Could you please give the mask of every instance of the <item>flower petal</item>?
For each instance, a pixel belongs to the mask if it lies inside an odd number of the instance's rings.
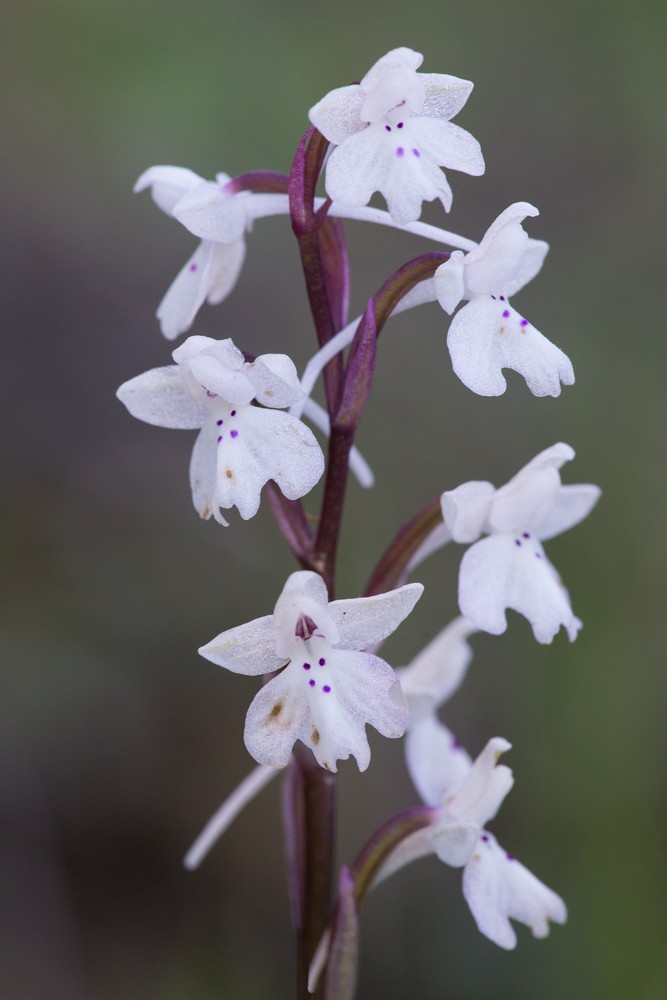
[[[380,189],[384,182],[388,169],[386,150],[379,127],[368,126],[348,138],[333,150],[326,164],[325,188],[329,197],[343,205],[361,207],[367,204],[375,191]]]
[[[228,523],[220,511],[220,501],[218,495],[218,449],[215,423],[209,416],[195,442],[191,458],[189,471],[193,502],[194,506],[202,519],[209,519],[212,515],[217,522],[226,527]]]
[[[500,532],[519,532],[526,527],[535,531],[535,525],[547,516],[561,487],[559,471],[563,464],[573,459],[575,454],[573,449],[567,444],[557,443],[536,456],[520,470],[516,475],[497,491],[493,501],[489,517],[490,530]]]
[[[455,373],[472,391],[484,396],[501,395],[508,386],[502,372],[502,368],[510,368],[522,375],[533,395],[558,397],[561,391],[561,384],[570,385],[575,381],[571,363],[565,354],[513,310],[507,302],[494,301],[489,295],[475,298],[460,310],[450,324],[447,341]]]
[[[288,667],[262,687],[253,700],[247,712],[244,731],[244,741],[249,753],[260,763],[274,767],[284,767],[288,762],[295,742],[303,737],[309,738],[312,729],[309,725],[309,708],[307,700],[303,698],[291,682]]]
[[[452,252],[449,259],[436,270],[433,281],[438,300],[441,307],[451,316],[465,294],[465,256],[462,251],[457,250]]]
[[[436,118],[451,119],[463,108],[473,88],[472,82],[448,74],[429,73],[420,75],[425,89],[425,99],[420,113],[424,116]]]
[[[201,427],[206,419],[208,411],[205,407],[197,403],[185,389],[177,366],[166,366],[146,372],[122,384],[117,391],[117,396],[131,414],[141,420],[153,425],[177,429],[193,429]]]
[[[411,717],[414,721],[425,712],[429,714],[450,698],[461,685],[472,657],[472,650],[467,641],[468,637],[478,630],[463,617],[458,617],[442,630],[412,661],[410,665],[399,671],[402,688],[411,706]]]
[[[324,468],[324,459],[316,439],[305,425],[288,414],[247,405],[232,409],[221,401],[209,416],[195,444],[190,469],[194,505],[204,519],[212,515],[221,523],[227,524],[220,514],[220,508],[226,509],[236,506],[242,518],[248,520],[258,511],[262,487],[272,478],[288,499],[296,499],[310,491],[321,476]],[[219,418],[223,426],[216,424]]]
[[[274,480],[287,499],[294,500],[308,494],[322,476],[324,469],[324,457],[316,438],[306,425],[287,413],[253,407],[244,408],[243,420],[248,429],[244,442],[250,462],[256,467],[256,482],[262,486],[270,479]]]
[[[436,118],[417,117],[411,121],[411,131],[416,137],[422,152],[428,154],[440,166],[460,171],[473,176],[478,176],[484,173],[485,165],[479,142],[467,131],[449,122]]]
[[[244,262],[246,250],[245,241],[241,240],[227,244],[216,244],[214,249],[211,267],[211,274],[207,299],[208,303],[212,305],[220,304],[231,292],[238,281]]]
[[[199,184],[203,182],[203,178],[191,170],[180,167],[164,165],[158,165],[149,168],[141,174],[134,186],[133,190],[136,194],[151,186],[151,194],[154,201],[166,214],[172,215],[174,207],[184,194]]]
[[[305,634],[300,635],[299,620],[303,617],[310,617],[313,633],[333,644],[338,640],[338,633],[329,612],[327,587],[323,579],[319,574],[306,570],[291,573],[285,584],[274,609],[274,618],[276,626],[276,649],[283,655],[290,658],[297,656],[299,650],[304,650],[302,640],[306,638]]]
[[[550,507],[533,522],[533,527],[536,535],[542,541],[552,538],[576,525],[588,515],[597,502],[601,494],[600,488],[591,484],[577,484],[560,486],[554,497]]]
[[[349,649],[361,650],[378,643],[394,632],[400,623],[408,616],[423,593],[423,585],[419,583],[411,583],[403,586],[394,591],[369,597],[334,601],[329,606],[329,610],[338,630],[339,637],[337,645]]]
[[[496,815],[505,797],[512,787],[514,781],[511,769],[497,763],[501,755],[511,748],[511,744],[504,739],[497,737],[490,740],[475,761],[461,786],[452,794],[445,797],[442,804],[451,814],[461,820],[468,820],[482,826]]]
[[[472,767],[472,760],[450,731],[440,722],[434,712],[422,716],[415,724],[411,721],[405,736],[406,765],[414,786],[425,804],[433,806],[442,806],[445,797],[461,786]],[[408,694],[409,705],[411,700]]]
[[[517,942],[516,935],[509,918],[517,920],[530,927],[534,936],[539,938],[549,935],[549,920],[562,924],[566,921],[567,913],[563,900],[534,876],[531,872],[503,850],[492,835],[484,832],[477,849],[464,869],[463,878],[463,893],[480,931],[500,947],[513,950]]]
[[[492,634],[502,634],[507,628],[505,609],[510,608],[525,616],[531,624],[537,642],[550,643],[562,625],[566,628],[570,640],[574,641],[581,624],[572,611],[566,589],[536,539],[497,534],[478,541],[464,555],[461,563],[459,579],[459,603],[462,613],[479,628]]]
[[[513,276],[506,278],[504,284],[499,290],[508,298],[513,296],[535,277],[541,269],[545,258],[549,250],[549,244],[544,241],[530,238],[524,246],[524,252],[518,267],[515,271]]]
[[[366,127],[366,123],[361,120],[361,109],[364,99],[364,93],[358,83],[333,90],[309,110],[308,115],[311,122],[330,143],[340,144],[356,132]]]
[[[273,615],[268,615],[228,630],[221,633],[198,650],[199,654],[208,660],[233,672],[252,676],[272,672],[285,664],[285,658],[276,654],[276,630]]]
[[[187,371],[194,381],[208,392],[231,404],[242,406],[249,403],[254,398],[255,392],[245,370],[245,363],[238,369],[232,361],[231,365],[227,345],[232,345],[234,352],[238,353],[242,360],[243,356],[232,344],[231,340],[215,342],[189,359],[187,363]]]
[[[281,354],[265,354],[256,358],[254,362],[247,364],[245,368],[245,374],[255,389],[255,398],[265,406],[283,408],[291,405],[302,399],[304,394],[299,381],[295,365],[287,355]]]
[[[521,287],[538,271],[546,251],[536,258],[534,245],[540,241],[531,241],[521,224],[526,217],[539,215],[538,209],[528,203],[520,202],[511,205],[501,213],[488,229],[479,245],[465,257],[465,276],[469,299],[480,294],[504,294],[508,296]],[[539,266],[534,269],[539,258]]]
[[[159,305],[156,315],[159,321],[163,335],[172,341],[191,326],[198,311],[209,295],[215,272],[215,244],[203,241],[192,256],[176,277]]]
[[[173,214],[190,232],[201,239],[221,243],[234,243],[243,238],[246,227],[246,215],[243,204],[252,196],[248,193],[228,194],[223,192],[220,185],[211,181],[203,181],[184,195],[174,207]]]
[[[442,494],[441,505],[444,522],[451,533],[453,540],[460,543],[468,543],[476,541],[484,531],[496,492],[495,486],[488,481],[470,481]]]
[[[407,724],[408,710],[394,671],[382,660],[369,654],[329,649],[326,657],[314,676],[297,661],[292,661],[283,671],[260,690],[251,704],[246,720],[245,739],[248,750],[259,763],[283,766],[287,763],[293,744],[299,739],[309,747],[322,767],[335,772],[337,760],[354,755],[361,770],[365,770],[371,760],[364,724],[371,724],[387,737],[401,736]]]

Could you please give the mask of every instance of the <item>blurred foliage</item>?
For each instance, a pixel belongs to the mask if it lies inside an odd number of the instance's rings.
[[[529,230],[553,246],[543,274],[522,294],[521,310],[574,359],[578,383],[558,400],[534,400],[517,377],[497,401],[474,398],[449,371],[442,314],[434,307],[397,319],[382,342],[375,393],[359,442],[377,472],[377,490],[364,494],[352,486],[342,556],[340,595],[358,593],[372,561],[401,522],[432,495],[471,477],[502,483],[535,453],[560,438],[578,450],[565,480],[600,482],[604,500],[588,522],[549,546],[586,628],[574,646],[538,647],[517,615],[504,638],[477,637],[471,676],[444,716],[473,753],[493,734],[510,738],[517,784],[494,828],[502,842],[566,898],[571,921],[542,943],[522,932],[516,953],[505,954],[478,935],[460,894],[460,874],[430,861],[403,872],[370,898],[363,927],[361,996],[506,1000],[573,997],[650,1000],[665,996],[665,878],[664,571],[666,551],[664,453],[664,254],[666,149],[665,8],[656,2],[423,1],[410,7],[258,0],[180,3],[151,0],[7,0],[2,11],[0,76],[6,92],[3,291],[6,388],[2,464],[7,476],[0,527],[6,573],[2,818],[3,876],[0,993],[13,1000],[251,1000],[292,996],[292,963],[277,786],[251,805],[199,873],[185,874],[179,860],[207,816],[251,766],[242,746],[242,723],[254,684],[218,671],[197,657],[196,648],[223,628],[270,610],[292,564],[267,512],[227,530],[198,521],[191,508],[186,473],[192,438],[133,423],[113,398],[119,382],[170,357],[153,316],[158,300],[193,246],[191,238],[130,189],[139,172],[154,162],[185,164],[205,175],[259,168],[287,169],[310,105],[331,88],[358,78],[383,51],[403,43],[425,52],[425,69],[473,78],[476,90],[458,120],[481,140],[489,172],[481,180],[450,173],[455,195],[450,227],[475,237],[511,200],[532,200],[542,211]],[[313,348],[297,259],[285,219],[258,224],[239,286],[223,307],[203,310],[196,331],[233,338],[249,351],[288,350],[301,367]],[[369,772],[340,768],[341,860],[348,860],[385,816],[414,802],[398,745],[377,739]],[[451,548],[424,566],[425,599],[387,651],[394,663],[406,662],[454,613],[458,550]],[[349,225],[356,309],[393,268],[423,248],[412,237]]]

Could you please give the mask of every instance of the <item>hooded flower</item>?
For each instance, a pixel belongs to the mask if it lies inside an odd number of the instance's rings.
[[[260,689],[250,706],[245,723],[245,741],[248,751],[260,764],[284,768],[298,739],[311,749],[321,767],[336,772],[336,761],[354,755],[361,771],[366,769],[371,759],[364,725],[370,724],[383,735],[394,738],[404,734],[409,712],[395,672],[382,658],[362,651],[389,636],[410,612],[423,592],[422,584],[410,584],[391,592],[371,597],[328,602],[325,581],[312,571],[299,571],[289,577],[272,614],[226,631],[198,650],[205,658],[234,672],[254,676],[281,671]]]
[[[288,212],[287,195],[229,191],[229,175],[217,173],[215,181],[206,180],[189,169],[172,166],[153,166],[144,172],[135,183],[134,192],[140,192],[150,187],[154,202],[166,213],[176,218],[193,234],[200,237],[201,243],[171,285],[157,310],[162,332],[167,339],[174,339],[189,328],[203,303],[218,304],[228,296],[237,282],[245,256],[245,236],[255,219]]]
[[[285,354],[265,354],[248,363],[230,339],[220,341],[195,335],[187,339],[172,355],[176,365],[154,369],[125,382],[116,393],[132,415],[156,426],[184,429],[201,429],[192,453],[190,477],[194,505],[202,518],[213,517],[226,527],[227,523],[220,510],[236,506],[243,520],[257,513],[262,487],[273,479],[288,499],[297,499],[309,492],[321,477],[324,467],[323,454],[311,431],[299,420],[276,409],[289,406],[302,395],[294,364]]]
[[[401,225],[418,220],[423,200],[440,199],[446,211],[450,210],[452,199],[451,188],[439,167],[444,166],[477,176],[484,172],[484,163],[479,144],[469,133],[449,121],[464,105],[473,87],[472,83],[449,75],[416,73],[424,56],[408,48],[397,48],[379,59],[359,83],[332,90],[309,111],[311,123],[335,146],[326,166],[326,191],[335,202],[356,208],[366,205],[375,191],[380,191],[385,198],[392,218]]]
[[[402,688],[410,706],[410,720],[406,736],[406,763],[412,779],[425,804],[439,808],[431,825],[406,838],[388,859],[378,875],[383,879],[411,861],[434,852],[444,863],[463,867],[463,893],[480,931],[502,948],[514,949],[517,938],[509,919],[516,919],[530,927],[534,936],[543,937],[549,933],[549,920],[563,924],[567,915],[564,902],[511,855],[505,852],[484,826],[495,816],[514,779],[511,770],[497,761],[511,745],[501,738],[493,738],[474,762],[436,715],[437,709],[458,687],[472,655],[466,639],[475,629],[462,618],[450,624],[400,675]]]
[[[459,311],[450,324],[447,341],[455,373],[473,391],[480,395],[493,396],[502,394],[507,387],[502,368],[509,368],[521,374],[535,396],[559,396],[562,383],[569,386],[575,381],[572,366],[566,355],[512,308],[508,299],[536,276],[549,249],[547,243],[529,238],[521,224],[525,217],[539,215],[538,210],[529,204],[520,202],[509,206],[492,224],[477,247],[466,254],[459,250],[452,252],[450,259],[437,269],[434,279],[436,294],[443,309],[451,315],[463,298],[469,302]]]
[[[455,542],[473,543],[462,559],[459,577],[459,604],[462,614],[483,631],[501,635],[507,628],[505,609],[510,608],[524,615],[531,623],[535,637],[540,643],[550,643],[562,625],[573,642],[582,623],[572,612],[568,594],[555,569],[546,557],[541,543],[576,525],[586,517],[599,498],[599,487],[587,484],[562,486],[558,469],[576,454],[569,445],[559,443],[540,453],[503,487],[496,490],[490,482],[469,482],[443,494],[441,501],[444,520]]]

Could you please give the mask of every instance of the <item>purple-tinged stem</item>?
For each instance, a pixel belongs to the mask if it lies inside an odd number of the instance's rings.
[[[304,745],[296,743],[292,757],[283,802],[283,813],[288,869],[288,876],[293,922],[298,935],[298,964],[297,997],[301,1000],[308,1000],[309,995],[307,987],[309,967],[328,922],[331,909],[335,847],[335,832],[336,784],[335,775],[320,767],[309,750]]]
[[[293,161],[289,185],[290,212],[292,227],[298,242],[309,302],[320,346],[324,345],[338,332],[328,291],[337,283],[330,273],[328,281],[323,258],[320,228],[325,224],[332,225],[326,215],[329,205],[328,201],[315,213],[314,200],[317,182],[329,144],[317,130],[309,129],[301,140]],[[337,357],[328,364],[324,371],[324,382],[328,408],[330,416],[335,410],[339,396],[342,371],[342,359]]]

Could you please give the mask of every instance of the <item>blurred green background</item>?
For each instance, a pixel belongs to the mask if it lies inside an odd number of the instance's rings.
[[[199,659],[196,648],[226,627],[269,612],[293,563],[267,512],[226,529],[196,519],[186,480],[193,434],[162,431],[132,420],[113,396],[118,383],[170,358],[153,313],[196,241],[130,188],[140,172],[154,162],[185,165],[206,176],[263,168],[287,170],[310,106],[332,87],[357,79],[389,48],[405,44],[425,53],[424,69],[472,78],[476,89],[457,121],[480,139],[488,167],[481,180],[450,172],[455,204],[448,221],[431,205],[424,216],[477,239],[511,201],[531,200],[543,213],[528,229],[552,245],[545,270],[518,299],[520,311],[572,357],[578,381],[557,400],[535,400],[516,376],[501,399],[477,399],[453,377],[444,343],[446,319],[435,305],[396,320],[383,339],[374,395],[359,441],[378,475],[374,492],[351,488],[342,552],[339,596],[359,594],[371,564],[400,523],[428,498],[471,477],[503,483],[536,452],[562,439],[578,451],[563,479],[600,483],[605,496],[590,520],[548,546],[586,628],[572,647],[561,634],[550,648],[536,645],[525,621],[513,614],[505,637],[477,637],[470,677],[443,716],[473,754],[494,734],[511,739],[516,784],[493,828],[504,846],[565,897],[570,922],[539,943],[522,927],[517,951],[505,954],[478,934],[460,894],[460,874],[430,859],[383,885],[367,904],[362,929],[360,997],[484,1000],[663,998],[667,987],[664,618],[665,532],[664,265],[667,87],[664,71],[665,7],[657,2],[432,2],[409,4],[218,2],[8,0],[2,9],[3,169],[4,491],[0,524],[7,584],[3,600],[2,861],[0,995],[11,1000],[282,1000],[293,995],[293,955],[284,878],[277,784],[252,804],[197,874],[184,873],[180,858],[205,819],[252,766],[242,742],[243,717],[256,685]],[[225,305],[202,310],[194,332],[231,337],[248,351],[287,350],[301,369],[313,345],[294,243],[284,218],[258,223],[239,285]],[[415,802],[398,744],[374,738],[372,767],[360,777],[351,761],[340,767],[340,861],[349,861],[379,822]],[[385,653],[395,664],[406,662],[456,611],[457,546],[424,566],[425,598]],[[412,236],[349,225],[354,310],[395,266],[427,248]]]

